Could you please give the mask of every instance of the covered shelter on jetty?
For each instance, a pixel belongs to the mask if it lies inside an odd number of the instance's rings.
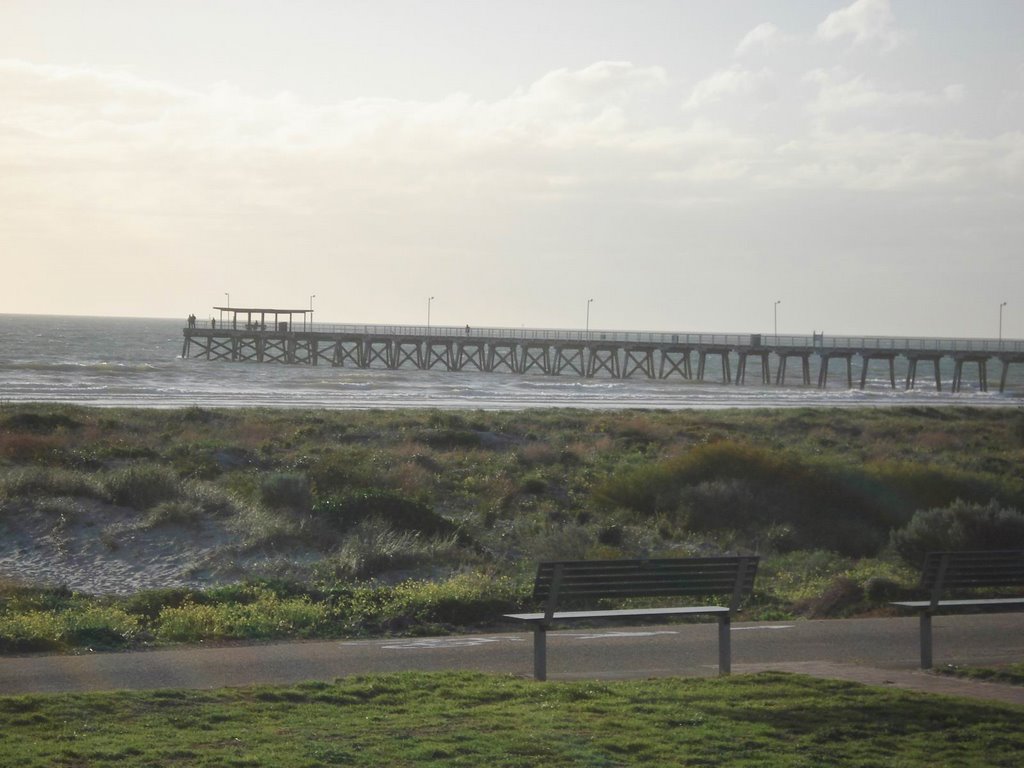
[[[216,307],[212,308],[220,313],[219,323],[222,328],[234,330],[272,330],[281,332],[296,331],[294,316],[301,315],[302,331],[306,331],[307,315],[309,315],[310,327],[312,322],[312,309],[289,309],[234,307]],[[268,321],[269,317],[273,318],[268,327]],[[288,320],[281,320],[285,316]]]

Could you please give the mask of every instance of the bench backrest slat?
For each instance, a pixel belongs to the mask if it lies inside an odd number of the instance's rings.
[[[594,561],[550,561],[540,563],[534,587],[534,598],[552,610],[555,603],[613,598],[729,595],[731,605],[752,592],[758,561],[756,556],[732,557]]]
[[[994,551],[931,552],[927,554],[921,573],[921,587],[930,593],[934,603],[948,590],[969,589],[991,587],[1009,587],[1024,586],[1024,550],[1000,550]]]

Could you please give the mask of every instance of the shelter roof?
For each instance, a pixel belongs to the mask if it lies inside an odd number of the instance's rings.
[[[312,310],[306,309],[290,309],[268,308],[229,307],[228,307],[215,306],[212,308],[219,311],[232,312],[238,314],[256,314],[260,313],[265,314],[303,314],[312,313]]]

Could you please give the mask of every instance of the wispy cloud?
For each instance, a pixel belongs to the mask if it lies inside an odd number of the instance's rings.
[[[734,64],[731,68],[718,71],[696,84],[684,106],[685,109],[696,109],[736,95],[751,96],[757,101],[763,101],[770,98],[774,94],[772,73],[766,69],[755,71]]]
[[[965,90],[961,84],[952,84],[937,92],[928,92],[920,90],[885,90],[878,87],[863,75],[849,73],[837,68],[829,70],[817,69],[804,76],[805,81],[816,85],[818,90],[815,99],[806,106],[809,111],[816,114],[833,114],[858,110],[873,109],[891,110],[903,107],[931,107],[959,103],[964,98]]]
[[[896,47],[906,39],[907,34],[898,27],[889,0],[857,0],[851,5],[831,13],[817,27],[816,38],[828,42],[847,39],[854,45],[878,45],[884,50],[890,50]]]
[[[734,50],[734,55],[738,57],[743,56],[759,49],[768,50],[777,48],[792,38],[785,34],[774,24],[770,22],[763,22],[746,33]]]
[[[47,228],[56,213],[71,228],[104,225],[111,231],[166,234],[184,228],[237,232],[273,217],[289,221],[283,232],[316,224],[391,238],[388,222],[399,220],[466,228],[466,211],[478,210],[483,225],[502,232],[527,207],[570,200],[598,211],[621,205],[663,207],[685,199],[688,204],[754,197],[779,188],[917,189],[925,185],[980,189],[994,177],[1018,183],[1024,171],[1021,133],[978,139],[930,129],[928,119],[886,130],[819,120],[857,111],[933,107],[962,99],[963,87],[954,84],[938,92],[883,89],[862,75],[832,69],[815,70],[802,82],[778,83],[776,74],[735,65],[712,74],[680,99],[681,87],[663,68],[620,62],[598,62],[580,69],[555,69],[505,97],[487,101],[461,93],[430,101],[355,99],[331,105],[309,105],[287,94],[258,99],[226,84],[199,92],[115,73],[0,60],[0,167],[0,205],[26,241]],[[765,131],[719,107],[734,101],[790,115],[790,104],[774,104],[774,90],[813,86],[798,115]],[[681,112],[663,109],[673,95],[686,106]]]

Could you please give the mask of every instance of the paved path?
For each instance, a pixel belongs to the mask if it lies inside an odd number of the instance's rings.
[[[529,675],[532,669],[532,634],[517,632],[444,637],[302,642],[212,647],[185,647],[154,651],[76,655],[44,655],[0,658],[0,694],[39,692],[172,688],[209,688],[264,683],[290,683],[313,679],[327,680],[350,675],[410,670],[472,670]],[[918,671],[917,619],[908,618],[736,623],[733,628],[733,671],[737,673],[776,669],[911,689],[975,696],[1024,705],[1024,687],[972,683]],[[549,632],[548,665],[550,679],[623,678],[676,675],[715,675],[717,668],[716,624],[677,625]],[[999,664],[1024,661],[1024,614],[994,614],[990,615],[936,617],[934,624],[936,664]]]

